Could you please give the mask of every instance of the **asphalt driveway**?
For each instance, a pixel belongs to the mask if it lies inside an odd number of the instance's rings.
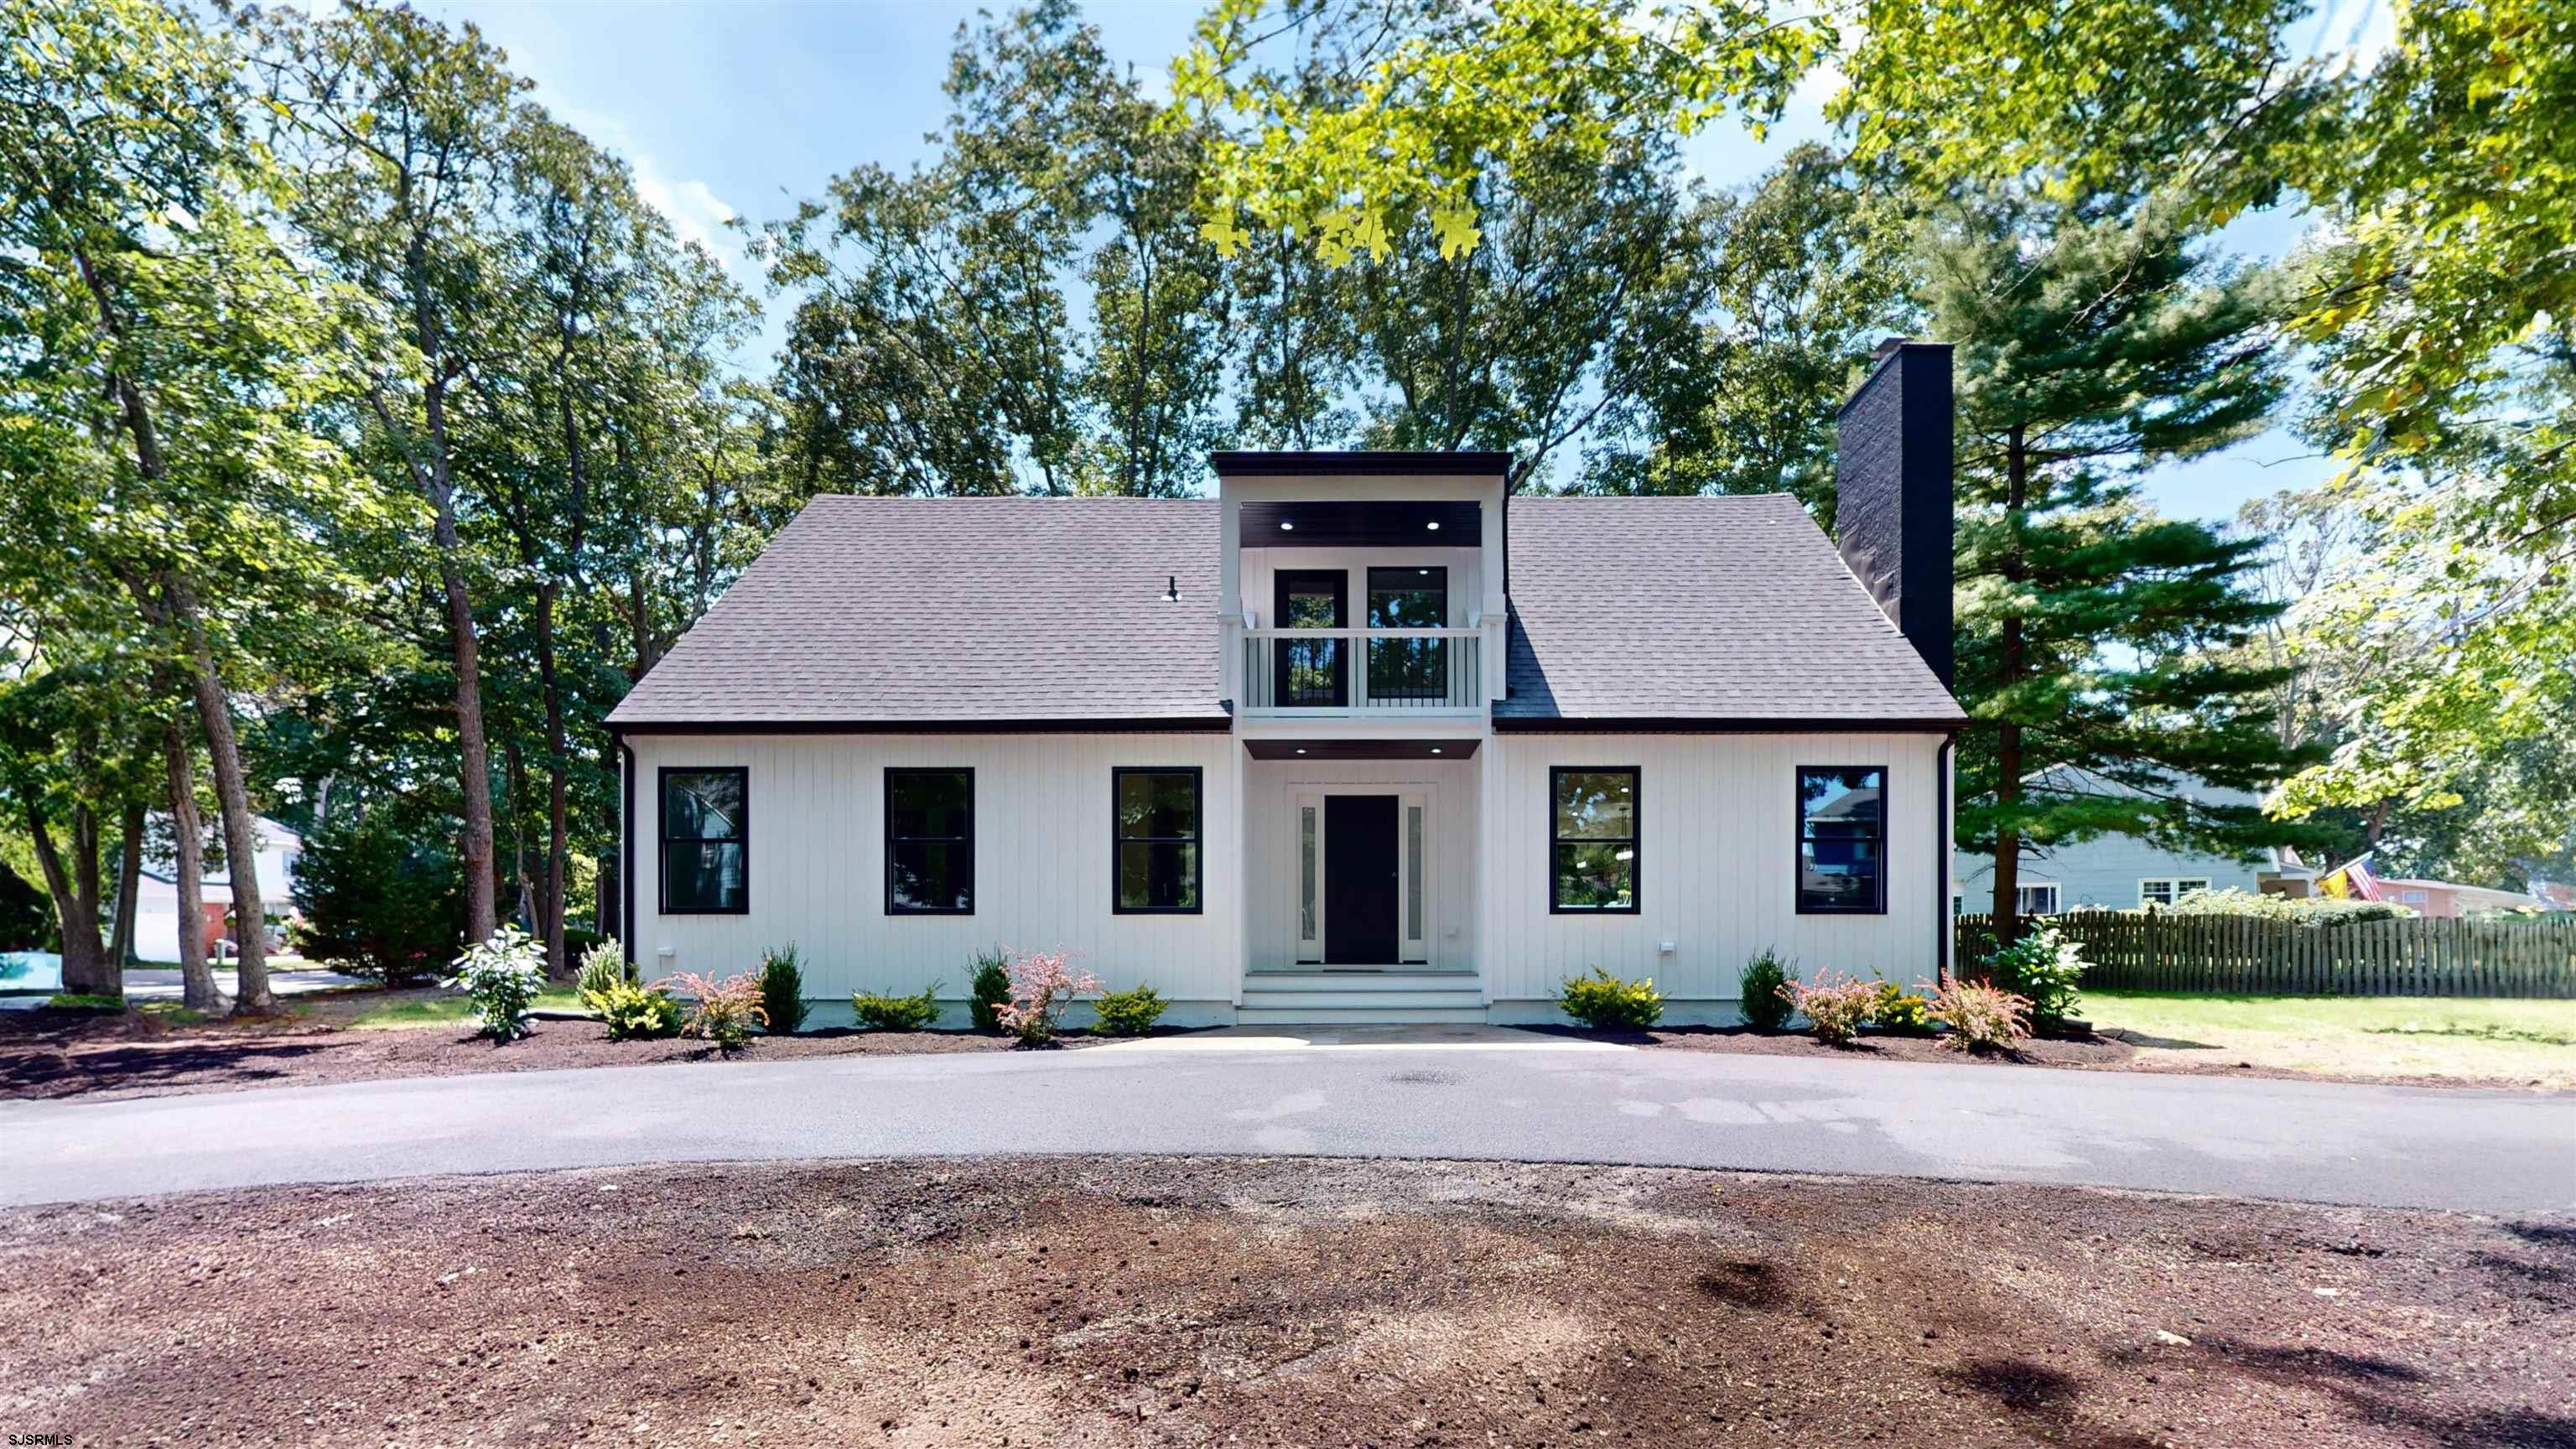
[[[659,1162],[1025,1153],[1326,1155],[1587,1162],[2036,1182],[2518,1214],[2576,1213],[2576,1096],[2310,1082],[1823,1061],[1652,1050],[1513,1048],[1466,1043],[1268,1047],[717,1062],[389,1081],[98,1102],[0,1102],[0,1205],[266,1185]]]

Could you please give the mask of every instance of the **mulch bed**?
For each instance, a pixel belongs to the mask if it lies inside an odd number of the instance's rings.
[[[76,1444],[607,1445],[684,1442],[1030,1446],[1699,1444],[2539,1446],[2576,1444],[2576,1228],[2568,1224],[2043,1188],[1539,1165],[1201,1158],[678,1167],[271,1190],[0,1212],[0,1424]]]
[[[687,1037],[613,1043],[595,1021],[539,1020],[528,1037],[498,1047],[463,1028],[444,1026],[357,1029],[296,1017],[175,1027],[138,1012],[118,1013],[45,1010],[0,1013],[0,1098],[111,1098],[379,1079],[716,1060],[711,1047]],[[972,1032],[879,1033],[839,1030],[784,1037],[758,1037],[732,1061],[770,1061],[808,1057],[1001,1051],[1015,1049],[1012,1037]],[[1091,1039],[1068,1033],[1065,1046],[1082,1046]]]
[[[2147,1058],[2120,1030],[2028,1038],[2010,1053],[1971,1053],[1942,1046],[1939,1037],[1867,1031],[1852,1046],[1830,1046],[1803,1032],[1762,1032],[1748,1026],[1655,1028],[1648,1030],[1596,1030],[1570,1026],[1530,1025],[1521,1029],[1544,1034],[1630,1045],[1740,1054],[1830,1059],[2099,1070],[2457,1088],[2529,1090],[2533,1083],[2511,1079],[2397,1076],[2347,1076],[2291,1070],[2241,1061],[2176,1062],[2170,1055]]]

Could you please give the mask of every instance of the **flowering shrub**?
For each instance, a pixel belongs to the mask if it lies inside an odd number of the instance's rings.
[[[603,992],[583,992],[583,998],[601,1018],[611,1040],[651,1039],[672,1036],[682,1027],[683,1007],[666,991],[620,980]]]
[[[1878,1000],[1878,983],[1873,980],[1859,980],[1827,970],[1820,972],[1813,982],[1789,982],[1778,989],[1781,997],[1807,1016],[1816,1038],[1830,1045],[1844,1046],[1855,1040],[1860,1026],[1867,1021]]]
[[[466,994],[474,1005],[481,1033],[503,1043],[527,1034],[529,1012],[544,982],[542,947],[515,925],[505,925],[487,940],[467,948],[453,963],[453,974],[442,984]]]
[[[2032,1023],[2040,1029],[2053,1029],[2062,1023],[2077,1003],[2076,986],[2086,967],[2079,942],[2065,939],[2055,921],[2043,919],[2032,921],[2014,944],[1991,953],[1983,963],[1991,982],[2028,999]]]
[[[1090,973],[1069,970],[1070,952],[1059,951],[1052,953],[1010,953],[1010,998],[995,1011],[1000,1028],[1018,1035],[1023,1045],[1042,1046],[1054,1042],[1063,1012],[1075,996],[1101,991],[1102,983]]]
[[[863,992],[852,995],[854,1012],[862,1025],[874,1030],[911,1032],[923,1030],[936,1020],[939,1010],[936,999],[939,983],[934,983],[915,996],[886,996]]]
[[[1568,1015],[1595,1029],[1642,1029],[1660,1020],[1665,1003],[1649,978],[1634,983],[1613,976],[1596,966],[1588,976],[1563,979],[1557,1005]]]
[[[601,1009],[596,997],[604,997],[612,987],[636,982],[638,973],[626,959],[622,944],[609,937],[592,946],[581,956],[575,980],[576,987],[584,1001],[595,1010]]]
[[[1104,993],[1095,1007],[1099,1029],[1107,1035],[1138,1036],[1149,1032],[1170,1003],[1149,985],[1141,985],[1128,991]]]
[[[686,972],[653,984],[656,990],[677,989],[678,993],[691,999],[689,1015],[682,1034],[711,1042],[724,1054],[746,1045],[753,1025],[767,1026],[768,1018],[761,1001],[760,977],[748,972],[716,980]]]
[[[2029,1033],[2029,1002],[2024,998],[1985,983],[1958,979],[1940,991],[1932,1003],[1932,1014],[1951,1026],[1951,1033],[1942,1040],[1944,1046],[1963,1051],[1980,1052],[2007,1050]]]
[[[1930,1002],[1926,996],[1907,992],[1893,982],[1882,981],[1877,984],[1876,998],[1870,1009],[1870,1020],[1883,1030],[1906,1034],[1928,1034],[1932,1029]]]
[[[1777,1031],[1784,1026],[1791,1011],[1791,1002],[1781,993],[1791,979],[1789,967],[1778,958],[1774,950],[1767,950],[1749,959],[1739,977],[1739,1009],[1747,1023],[1764,1032]]]
[[[2229,887],[2215,890],[2201,889],[2185,892],[2161,912],[2170,915],[2216,915],[2243,916],[2309,927],[2330,927],[2376,920],[2412,918],[2417,912],[2397,903],[2322,896],[2299,898],[2272,896]]]

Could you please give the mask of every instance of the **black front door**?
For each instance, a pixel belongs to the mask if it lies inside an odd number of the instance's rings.
[[[1280,640],[1274,653],[1274,703],[1283,707],[1347,707],[1347,661],[1341,639],[1328,639]],[[1275,627],[1286,629],[1337,629],[1347,627],[1346,595],[1347,573],[1339,570],[1280,570],[1275,576]]]
[[[1399,962],[1398,917],[1398,797],[1391,795],[1335,795],[1325,797],[1325,964],[1388,965]]]

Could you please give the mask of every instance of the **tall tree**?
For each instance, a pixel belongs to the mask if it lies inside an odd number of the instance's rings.
[[[2011,939],[2021,849],[2116,831],[2168,845],[2236,855],[2283,835],[2254,808],[2207,804],[2177,786],[2177,776],[2248,792],[2265,788],[2296,761],[2275,732],[2269,692],[2282,674],[2222,657],[2282,609],[2248,590],[2255,544],[2223,539],[2206,525],[2157,518],[2136,497],[2136,474],[2153,464],[2200,455],[2261,428],[2284,389],[2264,276],[2220,266],[2188,246],[2185,213],[2154,202],[2123,218],[2087,221],[2043,204],[2005,196],[1958,208],[1925,230],[1926,302],[1933,332],[1959,346],[1958,690],[1979,727],[1960,750],[1960,839],[1993,853],[1997,930]],[[2137,792],[2091,793],[2031,779],[2052,766],[2074,766]]]
[[[347,285],[381,310],[399,344],[357,356],[380,448],[427,504],[452,661],[468,931],[481,940],[497,926],[490,765],[470,557],[459,526],[464,419],[458,414],[470,371],[514,366],[507,338],[487,335],[481,323],[504,307],[494,218],[506,203],[517,80],[471,24],[453,32],[409,9],[356,3],[323,20],[280,11],[253,18],[268,103],[282,119],[275,139],[297,182],[291,206],[298,235]]]

